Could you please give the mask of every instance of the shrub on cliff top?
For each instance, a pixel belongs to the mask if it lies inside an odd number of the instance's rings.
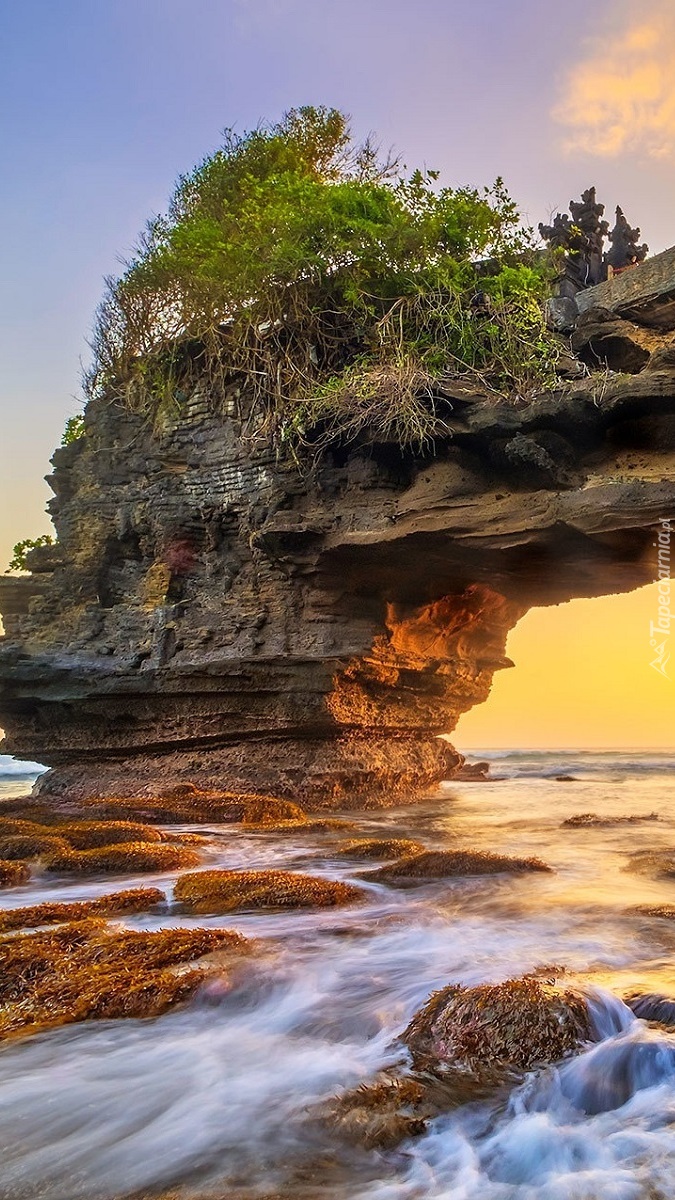
[[[26,538],[20,541],[14,545],[11,559],[8,566],[8,571],[25,571],[29,569],[27,558],[31,551],[55,544],[53,538],[49,535],[42,535],[35,539]]]
[[[555,352],[542,317],[543,276],[532,243],[501,180],[486,189],[439,187],[436,172],[417,170],[404,178],[393,161],[381,161],[371,142],[354,146],[346,116],[333,109],[307,107],[289,111],[279,123],[239,135],[226,130],[223,147],[178,181],[167,213],[150,221],[122,277],[108,280],[92,343],[94,360],[86,381],[89,395],[112,395],[135,409],[178,409],[198,381],[206,381],[211,395],[242,388],[255,400],[260,421],[282,449],[333,438],[354,439],[369,423],[403,444],[418,447],[433,437],[448,375],[477,371],[488,390],[521,397],[552,381]]]

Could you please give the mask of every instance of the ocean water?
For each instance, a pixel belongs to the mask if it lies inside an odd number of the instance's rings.
[[[17,760],[8,755],[0,754],[0,798],[24,795],[29,793],[35,781],[47,769],[40,764]]]
[[[87,1023],[4,1044],[0,1050],[0,1197],[4,1200],[111,1200],[182,1188],[181,1197],[258,1197],[269,1195],[331,1200],[660,1200],[675,1197],[675,1035],[636,1019],[621,998],[633,989],[675,997],[675,921],[637,913],[640,904],[675,904],[675,880],[630,870],[636,852],[675,850],[674,753],[516,752],[491,753],[493,782],[445,784],[425,802],[367,814],[344,814],[358,826],[346,836],[407,836],[434,848],[466,848],[540,856],[554,868],[553,874],[475,877],[438,881],[404,891],[369,883],[367,903],[353,908],[189,918],[172,913],[131,917],[124,923],[137,928],[198,925],[228,926],[257,940],[256,953],[229,986],[209,985],[187,1005],[155,1020]],[[450,982],[499,981],[544,966],[566,969],[589,994],[595,1039],[576,1057],[528,1077],[507,1096],[458,1108],[430,1122],[426,1132],[391,1151],[366,1151],[338,1141],[315,1116],[322,1101],[407,1061],[398,1035],[432,991]],[[355,881],[365,865],[336,857],[339,831],[260,835],[213,824],[204,866],[277,866]],[[172,876],[66,881],[38,874],[28,885],[2,892],[3,907],[58,898],[76,899],[153,881],[171,893]],[[562,825],[567,818],[589,812],[604,816],[658,816],[658,820],[576,828]],[[0,783],[29,781],[10,761]]]

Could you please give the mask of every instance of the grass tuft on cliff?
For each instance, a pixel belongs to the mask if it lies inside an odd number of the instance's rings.
[[[226,129],[222,147],[177,182],[167,213],[150,221],[121,277],[108,279],[96,322],[86,386],[89,397],[106,396],[163,421],[176,416],[197,387],[215,402],[243,398],[256,430],[270,436],[281,453],[297,456],[302,449],[316,451],[336,441],[349,442],[376,426],[379,436],[418,450],[431,442],[451,410],[445,391],[449,380],[467,373],[488,392],[523,401],[556,381],[557,344],[547,330],[542,311],[547,271],[501,179],[483,189],[441,186],[434,170],[402,173],[397,162],[382,158],[371,141],[355,145],[346,116],[335,109],[309,106],[288,111],[280,122],[239,134]]]

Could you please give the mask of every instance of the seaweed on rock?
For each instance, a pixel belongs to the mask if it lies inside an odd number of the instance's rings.
[[[580,992],[561,988],[531,975],[495,984],[484,984],[472,987],[453,984],[433,994],[422,1009],[415,1015],[402,1036],[410,1050],[416,1067],[436,1073],[470,1076],[477,1081],[497,1085],[513,1075],[558,1061],[581,1047],[592,1036],[587,1002]]]
[[[40,904],[4,910],[0,910],[0,934],[22,928],[35,928],[42,925],[74,922],[90,917],[111,917],[144,912],[166,902],[165,893],[157,888],[134,888],[111,893],[89,900],[77,902],[44,902]]]
[[[68,851],[68,844],[64,839],[58,836],[54,836],[52,831],[47,830],[43,832],[31,833],[20,833],[0,838],[0,858],[13,861],[28,861],[40,858],[44,858]]]
[[[401,838],[382,839],[353,839],[340,845],[336,852],[337,856],[356,859],[389,859],[409,857],[413,855],[425,853],[425,846],[411,839]]]
[[[30,877],[30,871],[23,861],[10,861],[0,859],[0,888],[7,888],[17,886],[27,882]]]
[[[136,842],[104,846],[81,851],[69,850],[55,854],[46,861],[47,868],[50,872],[86,876],[101,874],[110,875],[169,871],[197,866],[201,860],[195,851],[181,846],[159,843],[146,843]]]
[[[352,903],[365,897],[364,891],[356,886],[338,881],[303,874],[271,869],[258,871],[218,870],[205,871],[179,877],[175,889],[175,898],[182,903],[187,911],[198,913],[222,913],[242,909],[316,907],[330,907]]]
[[[457,851],[426,851],[404,857],[395,862],[363,874],[363,879],[403,886],[429,880],[443,879],[448,877],[505,873],[549,872],[553,869],[537,857],[513,857],[482,851],[461,850]]]
[[[142,823],[143,827],[161,824],[244,823],[251,827],[265,827],[282,822],[304,823],[307,819],[304,810],[294,802],[269,795],[229,791],[221,792],[200,789],[191,784],[183,784],[156,796],[91,798],[80,800],[64,798],[54,803],[46,803],[39,798],[25,798],[0,802],[0,831],[7,821],[30,822],[39,826],[62,826],[82,823],[123,822]]]
[[[189,997],[206,977],[204,967],[179,972],[173,969],[200,959],[216,950],[244,951],[248,945],[243,937],[228,930],[174,929],[146,932],[110,929],[103,921],[92,919],[49,930],[0,938],[0,1038],[29,1033],[64,1024],[93,1019],[156,1016]]]

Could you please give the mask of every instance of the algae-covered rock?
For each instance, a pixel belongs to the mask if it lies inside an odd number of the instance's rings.
[[[56,832],[69,843],[72,848],[78,850],[86,850],[118,844],[157,842],[163,840],[161,832],[147,824],[123,820],[115,821],[91,821],[69,822],[58,826]]]
[[[253,796],[244,803],[241,819],[244,825],[261,828],[286,824],[295,825],[304,825],[307,821],[307,815],[297,803],[268,796]]]
[[[655,811],[645,815],[637,814],[618,816],[602,816],[591,812],[571,816],[562,822],[562,827],[578,828],[595,827],[610,827],[618,825],[658,821],[660,816]]]
[[[0,933],[23,928],[34,928],[44,925],[79,921],[93,916],[108,917],[144,912],[166,902],[165,893],[156,888],[134,888],[104,895],[91,900],[76,902],[44,902],[40,904],[4,910],[0,910]]]
[[[335,853],[340,857],[359,859],[391,859],[407,857],[425,852],[425,846],[411,839],[382,838],[384,839],[354,839],[340,845]]]
[[[433,994],[425,1005],[413,1018],[403,1035],[416,1067],[443,1075],[454,1074],[497,1085],[514,1075],[553,1063],[578,1050],[591,1035],[591,1025],[586,1000],[579,992],[559,987],[534,977],[525,977],[498,984],[486,984],[470,987],[451,985]]]
[[[197,866],[200,861],[199,855],[190,849],[175,845],[160,843],[123,843],[81,851],[69,850],[55,854],[46,861],[47,868],[50,872],[83,876],[164,872]]]
[[[176,883],[174,895],[188,911],[198,913],[220,913],[243,909],[317,907],[330,907],[348,904],[362,899],[365,894],[363,890],[351,884],[309,875],[271,869],[258,871],[212,870],[181,876]]]
[[[12,861],[28,861],[68,851],[68,843],[60,837],[52,836],[50,830],[44,832],[30,833],[21,833],[0,837],[0,858]]]
[[[513,857],[482,851],[456,851],[427,851],[405,857],[396,862],[364,874],[363,878],[378,882],[407,886],[426,881],[452,877],[504,873],[549,872],[552,868],[536,857]]]
[[[427,1102],[427,1090],[421,1082],[409,1077],[386,1077],[375,1082],[364,1084],[329,1101],[322,1107],[318,1115],[338,1136],[367,1149],[391,1149],[405,1139],[423,1133],[430,1117],[436,1114],[434,1107]]]
[[[173,929],[148,932],[109,929],[103,921],[93,919],[61,926],[57,929],[0,938],[0,1038],[39,1031],[54,1026],[94,1019],[156,1016],[189,997],[205,978],[204,969],[177,972],[174,968],[195,961],[216,950],[244,951],[248,945],[243,937],[227,930]]]
[[[7,888],[16,886],[28,882],[30,875],[30,871],[24,862],[4,860],[0,859],[0,888]]]
[[[292,801],[254,792],[212,791],[198,789],[189,783],[156,796],[116,797],[75,799],[60,797],[51,804],[38,797],[32,797],[0,802],[0,832],[7,821],[31,822],[40,826],[60,826],[87,823],[91,826],[107,822],[130,822],[144,825],[169,824],[243,823],[252,828],[263,828],[276,824],[304,824],[307,820],[304,810]],[[128,837],[124,840],[150,840],[143,838]]]

